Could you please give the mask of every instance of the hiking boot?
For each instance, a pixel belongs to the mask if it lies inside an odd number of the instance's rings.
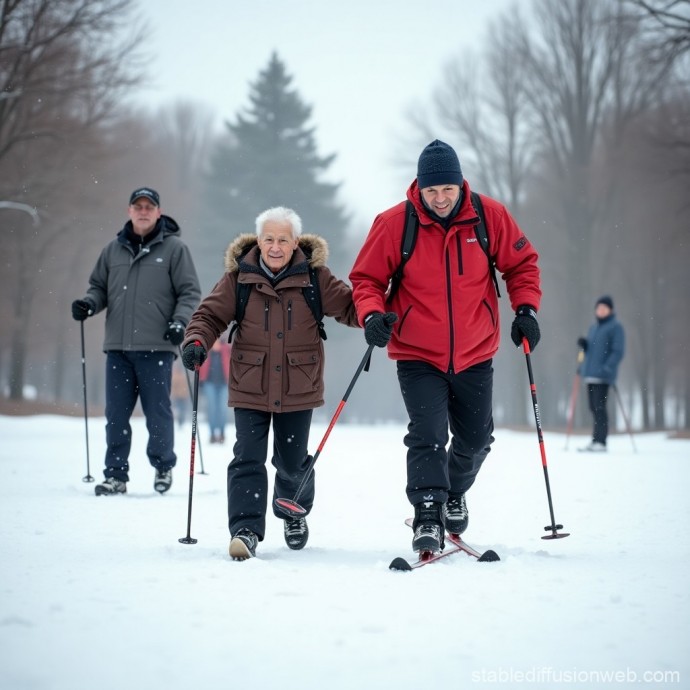
[[[415,517],[413,525],[414,531],[412,546],[413,550],[419,552],[440,552],[444,547],[444,528],[442,514],[442,504],[438,502],[428,501],[415,505]]]
[[[296,518],[288,518],[284,520],[284,533],[285,541],[288,547],[293,550],[298,550],[303,548],[307,543],[309,535],[309,531],[306,518],[302,517]]]
[[[588,445],[578,449],[581,452],[588,452],[603,453],[607,452],[607,446],[601,442],[592,441]]]
[[[158,492],[162,494],[168,491],[172,484],[172,469],[166,470],[156,470],[155,478],[154,483],[154,489]]]
[[[445,524],[445,528],[449,533],[460,535],[467,530],[469,518],[466,503],[465,494],[462,494],[457,497],[449,497],[443,508],[443,516]]]
[[[258,541],[257,535],[247,528],[240,528],[232,537],[229,547],[229,554],[233,560],[241,561],[255,556],[256,548]]]
[[[95,486],[95,495],[99,496],[102,495],[112,495],[120,493],[123,494],[127,492],[126,486],[126,482],[112,477],[107,478],[101,483]]]

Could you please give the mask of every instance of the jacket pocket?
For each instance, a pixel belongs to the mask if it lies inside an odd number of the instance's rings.
[[[321,376],[321,358],[318,350],[313,349],[287,353],[287,395],[301,395],[314,392],[318,389]]]
[[[232,360],[230,369],[231,377],[231,387],[235,390],[243,392],[261,394],[265,393],[263,382],[263,366],[266,354],[262,352],[243,350],[238,349],[235,345],[231,350]]]
[[[484,300],[483,298],[482,302],[489,314],[491,321],[493,327],[495,328],[496,326],[496,322],[493,310],[485,298]]]
[[[400,320],[397,331],[398,331],[398,337],[401,337],[402,335],[403,328],[412,308],[411,304],[406,309],[403,314],[402,318]]]

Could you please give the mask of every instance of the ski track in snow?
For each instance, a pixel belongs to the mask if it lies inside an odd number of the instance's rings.
[[[267,534],[254,559],[240,563],[229,560],[225,487],[226,467],[232,451],[232,425],[225,446],[209,445],[206,424],[198,423],[206,475],[195,474],[191,533],[199,542],[192,546],[177,543],[186,534],[191,426],[176,430],[178,462],[171,491],[163,497],[153,492],[153,471],[145,456],[146,433],[143,418],[134,419],[130,480],[127,496],[94,497],[93,485],[81,482],[86,470],[84,419],[43,417],[0,417],[0,523],[4,548],[0,580],[0,687],[8,690],[175,689],[225,687],[264,690],[297,686],[300,690],[443,687],[449,689],[527,687],[690,687],[688,577],[690,570],[690,440],[670,440],[662,433],[636,435],[637,454],[626,435],[612,436],[607,456],[575,452],[588,439],[574,436],[565,452],[563,435],[544,433],[556,519],[572,536],[551,542],[540,539],[550,518],[536,434],[497,430],[493,449],[468,497],[471,524],[464,538],[478,550],[495,549],[503,560],[482,565],[460,553],[411,573],[390,572],[387,565],[398,555],[412,561],[411,532],[402,521],[412,513],[405,496],[404,425],[336,425],[317,464],[317,495],[306,549],[293,553],[284,544],[281,522],[268,513]],[[101,482],[105,420],[89,419],[91,474]],[[313,425],[310,445],[315,447],[325,431],[325,424]],[[642,674],[667,675],[668,683],[646,683]],[[628,682],[613,682],[603,674],[623,673]]]

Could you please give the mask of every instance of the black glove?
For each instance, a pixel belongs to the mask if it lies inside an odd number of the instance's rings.
[[[73,319],[77,321],[83,321],[94,313],[94,305],[90,301],[80,299],[74,301],[71,306]]]
[[[531,351],[535,349],[540,339],[540,331],[536,316],[536,310],[529,305],[521,305],[516,311],[516,315],[511,328],[511,339],[517,347],[521,347],[523,337],[527,339]]]
[[[587,339],[583,337],[579,337],[577,341],[578,347],[585,352],[587,351],[588,343]]]
[[[187,344],[182,351],[182,361],[185,368],[194,371],[197,366],[201,366],[207,358],[207,351],[198,340]]]
[[[177,346],[181,344],[184,339],[185,327],[181,322],[177,321],[169,322],[168,328],[165,334],[165,339],[170,341],[173,345]]]
[[[379,347],[385,347],[391,338],[393,330],[393,325],[397,320],[397,315],[393,312],[384,313],[374,313],[368,316],[365,320],[365,339],[367,344]]]

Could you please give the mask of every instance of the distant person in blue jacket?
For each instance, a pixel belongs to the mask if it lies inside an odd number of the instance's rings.
[[[625,339],[623,328],[615,316],[612,298],[607,295],[599,298],[595,306],[596,321],[589,329],[587,336],[578,338],[578,344],[585,354],[580,373],[587,387],[589,406],[594,418],[593,436],[591,442],[579,450],[589,452],[607,452],[608,420],[607,403],[609,387],[615,384],[619,365],[624,355]]]

